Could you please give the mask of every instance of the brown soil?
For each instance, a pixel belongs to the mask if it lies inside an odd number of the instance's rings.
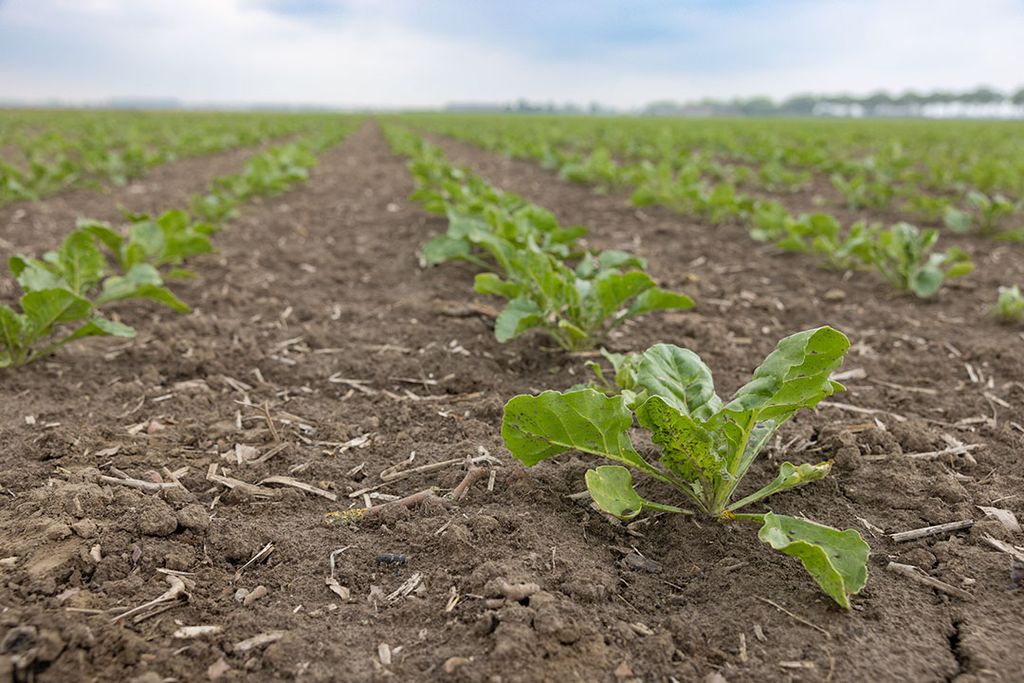
[[[722,392],[736,388],[781,335],[828,322],[847,332],[856,346],[846,366],[867,372],[839,401],[880,411],[870,416],[827,407],[800,416],[782,430],[779,443],[811,444],[799,453],[772,448],[751,479],[770,479],[773,460],[836,460],[832,478],[772,499],[775,510],[860,529],[874,550],[869,583],[848,614],[831,604],[796,564],[761,545],[751,530],[664,516],[628,531],[565,496],[580,491],[588,460],[570,455],[527,471],[510,460],[498,435],[502,403],[515,393],[565,387],[583,377],[582,358],[549,353],[536,335],[499,346],[485,317],[464,313],[472,300],[472,268],[456,265],[420,270],[416,248],[445,225],[407,200],[412,179],[370,124],[323,157],[307,185],[248,209],[219,238],[220,253],[193,262],[202,279],[178,287],[197,311],[184,318],[133,303],[120,311],[141,333],[131,344],[96,339],[34,366],[0,376],[0,558],[0,621],[0,669],[21,666],[41,681],[202,680],[221,671],[219,680],[691,681],[719,672],[727,681],[1014,680],[1024,668],[1021,591],[1012,588],[1008,558],[980,542],[984,535],[1021,543],[974,506],[995,504],[1024,516],[1021,461],[1024,337],[993,322],[988,312],[995,286],[1024,273],[1019,248],[976,241],[980,273],[927,304],[895,294],[871,276],[820,271],[804,258],[761,253],[738,227],[709,228],[663,210],[635,211],[619,196],[597,196],[536,167],[447,142],[452,157],[592,230],[594,245],[630,247],[650,260],[657,279],[698,299],[693,312],[650,316],[624,328],[611,347],[627,351],[665,340],[693,348],[713,367]],[[455,507],[434,501],[357,525],[323,526],[323,513],[363,503],[347,493],[381,484],[380,472],[416,454],[414,465],[479,455],[481,447],[500,460],[491,492],[484,477]],[[268,500],[206,480],[209,466],[250,484],[272,475],[289,476],[339,495],[337,502],[285,488]],[[162,568],[187,572],[189,601],[140,622],[112,618],[168,590]],[[889,532],[965,518],[978,519],[971,530],[899,545],[862,527],[862,519]],[[27,249],[44,250],[62,233],[44,220],[14,222],[4,213],[5,238]],[[400,497],[434,485],[449,490],[464,478],[462,466],[384,483],[379,492]],[[114,467],[138,479],[185,466],[182,487],[151,494],[104,481]],[[884,570],[891,558],[973,593],[971,601],[949,597]],[[965,456],[915,460],[905,454],[944,448],[943,434],[984,446]],[[352,596],[343,600],[325,584],[331,553],[339,548],[335,576]],[[179,626],[217,625],[221,632],[189,640],[172,636]],[[533,595],[502,598],[501,582],[538,584]],[[268,595],[245,605],[233,595],[263,585]],[[279,640],[246,650],[241,641],[272,631]],[[366,434],[369,444],[339,454],[337,444]],[[261,464],[238,464],[236,455],[268,454],[284,448]],[[239,571],[268,542],[273,554]],[[167,209],[181,198],[167,187],[160,205]],[[98,213],[103,208],[79,204],[68,211]],[[408,580],[414,589],[387,599]]]

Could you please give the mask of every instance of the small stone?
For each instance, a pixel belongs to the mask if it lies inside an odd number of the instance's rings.
[[[616,668],[614,671],[614,676],[620,680],[630,679],[634,677],[634,673],[632,669],[626,661],[622,661]]]
[[[845,299],[846,295],[845,291],[838,289],[829,289],[824,293],[822,298],[828,301],[840,301]]]
[[[634,552],[632,552],[622,558],[622,563],[625,567],[635,571],[645,571],[651,573],[659,573],[663,570],[658,562],[642,556]]]
[[[160,495],[166,502],[176,509],[195,502],[195,496],[188,491],[180,487],[174,487],[162,491]]]
[[[195,551],[192,546],[172,542],[171,546],[164,555],[164,566],[169,569],[177,571],[188,571],[195,562],[196,558]]]
[[[152,672],[147,672],[130,679],[130,683],[162,683],[164,679],[160,674],[150,671]]]
[[[69,537],[72,533],[72,529],[66,524],[62,522],[54,522],[45,529],[45,535],[48,540],[61,540]]]
[[[88,518],[84,518],[73,523],[71,527],[75,534],[84,539],[90,539],[95,537],[98,532],[98,525],[92,520]]]
[[[860,449],[856,446],[843,446],[838,449],[833,457],[833,462],[837,469],[851,471],[857,469],[860,464],[861,456]]]
[[[215,681],[220,679],[226,675],[231,669],[223,657],[207,668],[207,675],[210,680]]]
[[[177,521],[181,528],[204,532],[210,528],[210,518],[204,506],[197,503],[193,503],[185,506],[177,512]]]
[[[255,602],[268,594],[268,590],[264,585],[259,585],[250,592],[250,593],[243,598],[242,603],[246,607],[250,606]]]
[[[176,531],[178,525],[177,518],[172,508],[160,498],[150,496],[143,504],[138,516],[138,529],[143,535],[158,536],[168,536]]]
[[[519,583],[511,584],[500,579],[495,587],[494,585],[489,592],[490,595],[502,595],[508,600],[515,602],[521,602],[540,590],[539,584],[533,583]],[[485,590],[489,589],[485,585]]]
[[[234,600],[239,603],[242,603],[249,594],[248,590],[244,588],[240,588],[235,591],[234,596]]]
[[[452,674],[460,667],[470,663],[470,659],[464,657],[454,656],[445,661],[442,668],[446,674]]]

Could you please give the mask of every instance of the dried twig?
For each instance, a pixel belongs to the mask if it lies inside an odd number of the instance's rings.
[[[910,453],[905,453],[904,457],[916,459],[930,460],[938,458],[945,455],[959,455],[983,448],[985,444],[960,444],[943,449],[933,451]]]
[[[974,520],[966,519],[947,523],[919,528],[917,529],[891,534],[891,538],[896,542],[903,542],[915,540],[926,537],[970,528],[974,524]]]
[[[290,477],[282,476],[271,476],[260,481],[257,485],[274,484],[291,487],[316,495],[326,498],[332,501],[337,501],[337,494],[300,481]]]
[[[184,581],[177,576],[169,574],[165,576],[166,581],[170,584],[170,588],[158,598],[121,613],[112,619],[112,624],[128,617],[138,615],[154,608],[159,610],[148,614],[142,618],[152,616],[160,611],[164,611],[162,608],[177,601],[183,597],[187,599],[186,587]]]
[[[276,444],[282,440],[281,439],[274,424],[274,421],[270,412],[269,402],[264,402],[261,407],[264,418],[273,440]]]
[[[969,592],[951,585],[928,575],[922,570],[916,566],[898,563],[894,562],[890,562],[887,566],[887,570],[896,573],[912,580],[918,583],[940,591],[964,600],[972,600],[973,596]]]
[[[985,533],[981,540],[991,547],[1007,554],[1019,561],[1024,563],[1024,551],[1021,550],[1005,542],[995,538]]]
[[[790,611],[773,601],[760,596],[754,596],[759,600],[773,607],[797,621],[818,631],[823,634],[829,639],[831,638],[830,632],[821,627]]]
[[[325,514],[324,524],[331,525],[348,521],[356,521],[378,517],[384,510],[399,507],[411,508],[432,497],[436,498],[436,488],[432,487],[394,501],[375,506],[342,511],[329,512]]]
[[[487,468],[471,466],[462,481],[452,490],[451,495],[454,500],[459,501],[466,495],[470,486],[478,479],[488,472]]]
[[[173,482],[154,482],[130,478],[123,478],[100,475],[99,480],[106,483],[116,484],[147,491],[156,492],[173,488],[177,488],[180,484]]]
[[[918,387],[902,385],[874,378],[873,378],[868,381],[890,388],[903,391],[928,395],[938,395],[938,391],[932,388]]]
[[[171,636],[179,639],[190,639],[210,635],[214,635],[220,633],[224,628],[219,625],[196,625],[192,626],[183,626],[177,629]]]
[[[395,602],[401,598],[407,596],[418,587],[422,579],[422,573],[416,572],[402,584],[385,598],[386,602],[391,603]]]
[[[217,468],[217,463],[211,463],[207,475],[207,480],[215,482],[231,489],[237,489],[255,497],[264,498],[271,498],[278,495],[276,491],[248,483],[234,478],[216,474]]]
[[[255,459],[247,461],[245,464],[254,465],[266,462],[286,449],[290,445],[284,441],[269,449],[266,453]]]
[[[407,460],[387,468],[381,472],[380,477],[382,481],[388,482],[400,480],[416,474],[434,472],[465,461],[465,458],[454,458],[438,462],[426,464],[406,469],[400,469],[412,460]]]
[[[818,407],[829,407],[849,412],[864,414],[879,414],[889,416],[899,422],[905,422],[907,418],[898,414],[883,410],[864,408],[844,403],[833,401],[823,401],[818,403]]]
[[[267,558],[275,549],[273,542],[268,542],[265,546],[255,553],[252,558],[237,570],[234,576],[234,580],[238,581],[241,577],[244,571],[254,564]]]
[[[271,632],[262,633],[234,644],[232,650],[238,653],[244,653],[254,649],[262,647],[278,641],[284,637],[285,631],[273,631]]]
[[[339,377],[340,373],[336,373],[327,379],[328,382],[342,384],[350,387],[355,390],[368,395],[376,395],[379,391],[365,385],[370,384],[370,380],[362,380]]]

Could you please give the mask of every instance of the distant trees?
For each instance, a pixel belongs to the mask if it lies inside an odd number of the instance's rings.
[[[651,103],[640,113],[655,116],[676,115],[805,116],[822,115],[845,116],[909,116],[934,115],[937,109],[948,107],[957,115],[990,115],[991,107],[1006,105],[1024,106],[1024,86],[1012,93],[1003,93],[987,86],[981,86],[968,91],[958,92],[938,90],[925,93],[912,90],[896,95],[880,90],[861,97],[846,94],[830,95],[799,94],[778,102],[766,96],[720,100],[707,98],[694,102],[682,103],[666,100]]]

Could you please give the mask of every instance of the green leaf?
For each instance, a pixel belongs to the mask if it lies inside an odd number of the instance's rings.
[[[960,277],[972,273],[975,267],[973,262],[967,261],[961,261],[952,265],[946,273],[946,278],[949,279]]]
[[[600,270],[623,269],[628,269],[632,268],[641,269],[646,269],[647,265],[645,260],[628,252],[617,250],[604,250],[598,254],[597,261],[598,261]],[[584,235],[586,229],[583,227]]]
[[[91,312],[92,306],[89,301],[65,289],[51,289],[30,292],[21,297],[20,304],[28,323],[27,333],[36,338],[44,336],[55,324],[75,321],[87,318]]]
[[[652,396],[636,408],[636,417],[640,425],[651,432],[652,441],[658,445],[662,453],[661,464],[687,482],[700,482],[703,489],[708,489],[719,478],[725,474],[725,463],[718,453],[718,447],[723,440],[719,430],[680,411],[660,396]]]
[[[163,286],[162,279],[156,268],[149,264],[136,264],[123,276],[116,276],[108,278],[104,281],[102,294],[96,299],[96,306],[102,306],[115,301],[130,299],[148,299],[167,306],[176,311],[186,313],[190,311],[190,307],[175,296],[170,290]]]
[[[944,275],[941,269],[934,265],[929,264],[917,269],[912,276],[909,283],[910,289],[919,297],[924,298],[928,298],[936,294],[942,286],[944,279]]]
[[[166,235],[177,233],[183,233],[188,231],[191,222],[188,213],[180,209],[174,209],[166,211],[160,215],[156,222]]]
[[[15,255],[10,258],[9,263],[10,270],[25,291],[34,291],[50,289],[64,288],[68,285],[56,270],[54,266],[34,258]]]
[[[946,226],[951,230],[959,234],[964,234],[970,232],[972,225],[972,216],[967,212],[963,211],[951,206],[947,206],[944,212],[943,219]]]
[[[597,325],[603,320],[623,308],[629,300],[654,287],[654,283],[649,275],[641,271],[631,271],[623,273],[614,271],[608,271],[597,276],[593,281],[589,296],[584,298],[584,315],[588,323],[588,327]]]
[[[100,251],[91,235],[84,231],[76,230],[70,233],[64,241],[58,254],[59,261],[64,280],[71,291],[79,295],[86,295],[91,288],[101,279],[107,266],[106,259]]]
[[[8,358],[8,362],[22,351],[25,322],[24,318],[7,305],[0,305],[0,340],[5,350],[3,358]]]
[[[206,235],[197,233],[170,235],[166,237],[164,252],[155,259],[160,263],[172,263],[176,264],[198,255],[213,252],[212,244]]]
[[[727,510],[735,511],[745,506],[780,492],[800,486],[822,478],[828,475],[831,469],[831,462],[827,461],[816,464],[801,464],[796,466],[788,462],[783,462],[780,467],[779,473],[773,481],[750,495],[728,506]]]
[[[504,343],[512,339],[527,330],[534,327],[543,326],[544,322],[543,312],[532,299],[521,296],[510,301],[504,310],[500,313],[495,321],[495,334],[498,341]]]
[[[575,270],[578,277],[590,279],[604,272],[616,270],[645,269],[647,264],[643,259],[627,252],[618,250],[604,250],[595,256],[588,252],[580,260]]]
[[[129,267],[135,264],[149,262],[163,253],[165,248],[165,241],[163,232],[157,224],[150,220],[146,220],[132,225],[129,231],[129,242],[125,249],[125,267]]]
[[[652,396],[658,396],[681,413],[705,420],[719,410],[722,404],[715,392],[711,371],[695,352],[668,344],[656,344],[643,353],[633,355],[626,365],[620,360],[615,369],[627,368],[629,372],[628,386],[619,386],[636,390],[644,389]]]
[[[824,326],[794,334],[779,341],[775,349],[753,373],[753,379],[738,390],[725,409],[741,422],[752,419],[758,421],[773,420],[777,426],[801,409],[814,407],[817,403],[843,388],[828,378],[840,366],[849,347],[849,341],[846,336],[831,327]]]
[[[766,512],[758,537],[764,542],[785,554],[799,559],[804,567],[825,593],[846,609],[850,608],[849,596],[858,592],[864,587],[867,579],[867,560],[871,550],[856,530],[849,529],[842,531],[802,519]]]
[[[694,305],[694,301],[688,296],[654,287],[640,294],[628,310],[625,317],[633,317],[651,311],[673,309],[691,309]]]
[[[463,239],[457,239],[445,234],[436,236],[424,244],[421,250],[424,263],[428,265],[437,265],[451,260],[462,259],[470,255],[471,244]]]
[[[517,283],[504,280],[494,273],[481,273],[476,275],[474,283],[474,288],[477,293],[498,296],[509,299],[514,299],[522,293],[522,287]]]
[[[126,338],[131,338],[136,335],[136,331],[130,326],[104,318],[94,317],[85,324],[77,329],[70,335],[62,340],[58,346],[87,337],[110,336]]]
[[[566,393],[547,391],[538,396],[520,395],[506,402],[502,424],[502,435],[506,446],[514,457],[529,466],[568,451],[575,450],[603,457],[641,470],[663,481],[667,478],[643,459],[634,449],[628,437],[628,431],[634,421],[621,396],[609,397],[590,388]]]
[[[83,231],[91,235],[102,243],[116,255],[120,255],[122,245],[124,241],[124,237],[119,233],[111,228],[108,223],[87,219],[79,219],[76,224],[76,229]]]
[[[600,466],[585,473],[586,484],[591,497],[601,510],[620,519],[627,520],[633,519],[646,509],[689,514],[687,510],[646,500],[637,493],[633,487],[631,471],[621,466]]]

